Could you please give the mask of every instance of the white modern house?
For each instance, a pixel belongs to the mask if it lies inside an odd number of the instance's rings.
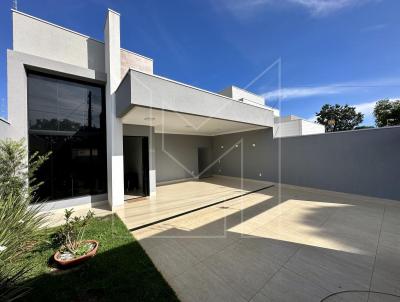
[[[127,198],[156,195],[157,186],[167,183],[200,178],[216,174],[266,180],[277,181],[276,152],[276,140],[283,137],[289,146],[292,142],[291,137],[296,138],[295,146],[302,146],[306,140],[299,142],[297,138],[316,137],[329,137],[324,132],[324,127],[294,116],[280,117],[278,110],[267,106],[263,97],[233,86],[216,93],[153,74],[153,60],[120,47],[120,14],[108,9],[104,30],[104,42],[20,12],[13,10],[13,48],[7,51],[8,103],[8,120],[0,122],[0,138],[26,139],[29,152],[52,152],[51,158],[40,170],[38,176],[44,183],[40,190],[40,196],[58,207],[73,206],[107,199],[112,207],[122,206]],[[283,166],[283,171],[287,171],[287,182],[296,184],[330,189],[331,183],[321,179],[318,166],[312,171],[313,165],[306,160],[293,163],[288,159],[288,167]],[[308,147],[312,150],[318,150],[315,140],[320,138],[312,138],[301,151],[309,155]],[[310,176],[306,178],[297,175],[302,163],[306,164]],[[344,183],[333,187],[340,191],[359,190],[353,186],[349,187]],[[242,149],[242,156],[234,155],[235,149]],[[295,156],[302,154],[296,151]]]

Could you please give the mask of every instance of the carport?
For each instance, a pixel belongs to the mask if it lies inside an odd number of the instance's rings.
[[[273,126],[274,111],[268,107],[254,106],[228,97],[154,75],[130,69],[116,91],[116,115],[120,119],[123,129],[123,143],[125,204],[120,210],[127,219],[130,228],[134,228],[176,215],[254,190],[258,189],[262,186],[248,186],[233,180],[229,181],[210,177],[219,172],[216,166],[222,158],[233,151],[240,152],[241,147],[240,142],[218,146],[220,152],[214,153],[213,137],[233,133],[265,129]],[[136,140],[136,147],[127,148],[129,139],[131,143]],[[240,165],[240,162],[232,162],[232,165]]]

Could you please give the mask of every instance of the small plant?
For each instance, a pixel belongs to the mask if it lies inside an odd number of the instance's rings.
[[[62,258],[67,259],[72,259],[86,254],[93,249],[93,244],[83,241],[84,234],[87,227],[89,223],[94,216],[93,212],[89,210],[85,216],[79,216],[71,217],[75,210],[71,209],[66,209],[64,216],[65,220],[65,224],[61,227],[56,237],[57,242],[61,245]]]

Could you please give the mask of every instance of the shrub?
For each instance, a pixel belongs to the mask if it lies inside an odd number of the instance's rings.
[[[31,156],[28,161],[27,150],[24,140],[16,141],[6,140],[0,142],[0,268],[0,301],[12,301],[18,298],[30,289],[18,286],[19,282],[23,280],[29,270],[29,267],[16,268],[14,263],[21,255],[25,251],[30,247],[36,238],[40,228],[45,222],[45,215],[40,213],[40,207],[30,205],[36,201],[35,192],[40,184],[37,182],[33,175],[43,162],[48,158],[49,154],[40,156],[36,153]]]

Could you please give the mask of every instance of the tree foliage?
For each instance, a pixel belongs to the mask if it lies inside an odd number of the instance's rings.
[[[26,287],[20,287],[19,284],[25,277],[30,267],[17,268],[14,264],[25,250],[26,251],[36,237],[40,228],[45,221],[45,215],[40,213],[40,208],[31,204],[36,200],[35,191],[39,185],[33,176],[35,172],[43,162],[47,159],[48,155],[40,156],[36,153],[28,160],[26,146],[24,140],[18,141],[6,140],[0,142],[0,250],[0,301],[12,301],[18,298],[28,290]]]
[[[321,111],[316,113],[317,121],[320,124],[324,125],[327,132],[343,131],[348,130],[352,130],[361,123],[362,123],[364,116],[362,113],[356,111],[355,107],[348,106],[347,104],[343,106],[338,104],[334,105],[326,104],[322,106]]]
[[[387,99],[383,100],[381,100],[376,103],[374,109],[375,122],[377,127],[382,127],[389,126],[400,125],[400,100],[391,101]]]

